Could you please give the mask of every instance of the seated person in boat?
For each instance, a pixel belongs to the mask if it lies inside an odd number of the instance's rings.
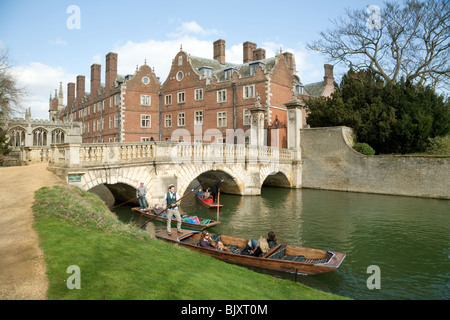
[[[261,236],[257,242],[255,239],[250,239],[247,248],[243,250],[249,253],[246,254],[259,257],[265,254],[277,245],[275,234],[273,231],[269,231],[271,232],[268,232],[268,237],[267,239],[262,236]]]
[[[211,197],[210,189],[208,187],[203,194],[203,199],[207,199]]]
[[[155,204],[153,209],[153,213],[156,215],[162,212],[164,210],[157,204]]]
[[[228,251],[230,249],[224,245],[221,241],[218,241],[214,242],[207,231],[202,231],[200,239],[199,245],[206,248],[216,249],[224,251]]]
[[[204,195],[203,190],[202,192],[202,188],[198,188],[200,189],[196,192],[196,194],[199,198],[203,199]]]

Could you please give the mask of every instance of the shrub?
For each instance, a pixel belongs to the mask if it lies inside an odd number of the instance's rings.
[[[427,148],[427,153],[434,155],[450,155],[450,135],[446,135],[448,136],[431,138],[429,140],[429,144]]]
[[[369,144],[365,143],[356,143],[353,147],[353,149],[360,153],[364,154],[365,155],[374,155],[375,153],[375,151]]]

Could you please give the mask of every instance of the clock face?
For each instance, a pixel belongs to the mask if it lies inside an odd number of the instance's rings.
[[[142,80],[143,83],[147,85],[148,84],[150,83],[150,79],[147,77],[143,77]]]

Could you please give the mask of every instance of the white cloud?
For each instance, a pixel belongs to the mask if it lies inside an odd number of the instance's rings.
[[[76,75],[70,74],[63,68],[59,66],[55,67],[36,62],[33,62],[27,65],[18,66],[12,68],[12,72],[16,77],[18,87],[22,87],[26,89],[27,94],[22,104],[24,108],[31,108],[32,118],[41,119],[48,119],[49,100],[50,94],[54,95],[55,89],[59,89],[59,82],[62,81],[64,94],[66,99],[67,82],[74,82]]]
[[[179,38],[188,35],[204,36],[213,35],[217,35],[220,33],[215,29],[205,29],[199,25],[196,21],[191,21],[189,22],[183,22],[182,21],[181,26],[177,27],[175,32],[169,33],[166,35],[170,38]]]
[[[67,41],[63,40],[59,38],[58,38],[54,40],[50,40],[48,41],[50,45],[57,46],[66,46],[68,44]]]

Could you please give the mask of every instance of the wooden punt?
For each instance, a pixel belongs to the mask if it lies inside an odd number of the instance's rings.
[[[203,206],[206,208],[215,208],[219,207],[220,208],[224,206],[221,204],[215,204],[211,202],[206,202],[198,196],[196,195],[195,197],[197,201],[198,202]]]
[[[213,220],[203,218],[199,218],[200,224],[191,223],[184,221],[182,221],[181,229],[198,230],[202,231],[207,228],[215,226],[221,223]],[[155,216],[154,212],[150,209],[143,210],[138,207],[132,207],[132,211],[142,216],[150,219]],[[167,223],[167,218],[160,215],[153,219],[160,222]],[[177,225],[177,220],[172,218],[171,223],[172,227]]]
[[[248,255],[244,255],[240,253],[246,246],[249,239],[242,238],[223,235],[219,235],[222,242],[230,248],[228,252],[210,248],[206,248],[198,245],[200,238],[200,232],[186,232],[181,235],[174,233],[170,236],[165,231],[155,234],[157,238],[170,242],[179,244],[187,247],[192,250],[208,255],[212,257],[227,262],[252,267],[292,273],[313,274],[325,273],[337,269],[345,258],[346,254],[337,252],[303,247],[299,246],[278,244],[262,257],[257,257]],[[216,241],[218,233],[212,237],[216,236]]]

